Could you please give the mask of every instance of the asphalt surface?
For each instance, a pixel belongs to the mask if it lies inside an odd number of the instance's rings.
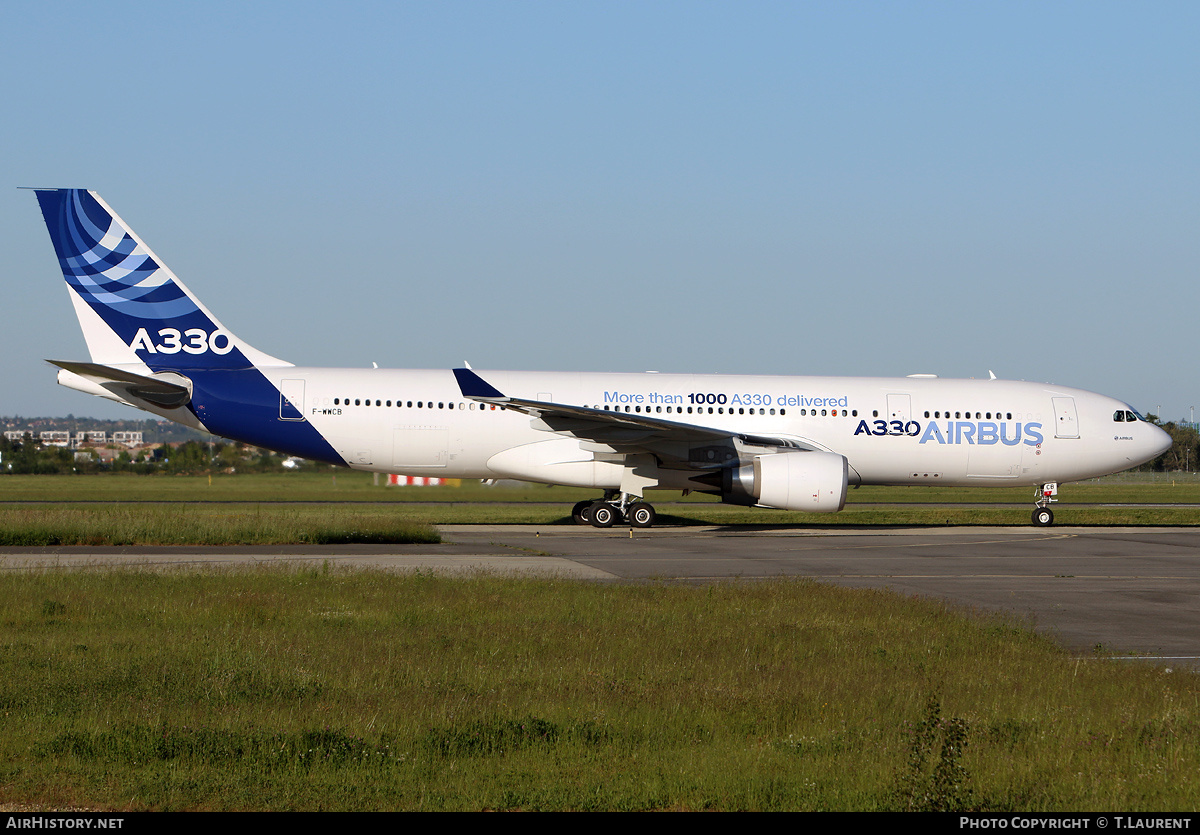
[[[1080,653],[1097,647],[1183,667],[1200,668],[1200,528],[864,528],[810,532],[788,527],[664,527],[631,532],[628,528],[477,526],[442,526],[443,545],[372,546],[280,546],[274,547],[0,548],[0,570],[21,570],[49,565],[81,568],[120,565],[160,568],[307,561],[402,570],[529,573],[605,581],[706,582],[796,576],[853,587],[886,588],[903,594],[938,597],[959,606],[1015,613]]]

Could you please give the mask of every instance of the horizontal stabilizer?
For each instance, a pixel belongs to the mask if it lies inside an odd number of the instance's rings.
[[[126,401],[145,401],[161,408],[172,409],[186,405],[191,400],[191,385],[189,380],[181,375],[172,373],[151,377],[96,363],[46,360],[54,365],[92,385],[105,390]]]

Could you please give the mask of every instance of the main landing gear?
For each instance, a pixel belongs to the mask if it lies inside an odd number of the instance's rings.
[[[1052,526],[1055,517],[1049,506],[1052,502],[1057,502],[1057,483],[1046,483],[1039,490],[1037,494],[1038,498],[1035,504],[1035,508],[1032,514],[1032,522],[1033,526],[1045,527]]]
[[[656,519],[656,513],[651,505],[632,495],[613,491],[607,491],[604,498],[599,500],[587,500],[579,502],[573,507],[572,517],[577,524],[590,524],[599,528],[606,528],[624,522],[635,528],[650,528]]]

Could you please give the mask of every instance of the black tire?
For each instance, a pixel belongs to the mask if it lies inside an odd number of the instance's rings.
[[[1032,522],[1034,526],[1043,527],[1048,527],[1052,525],[1054,520],[1054,513],[1048,508],[1039,508],[1034,509],[1032,516]]]
[[[575,504],[572,511],[572,519],[577,524],[583,525],[590,524],[590,508],[594,502],[591,500],[585,500]]]
[[[591,524],[596,527],[601,528],[608,528],[613,526],[619,519],[620,514],[614,506],[603,501],[597,501],[592,504],[589,512]]]
[[[636,502],[627,509],[626,514],[626,518],[631,527],[642,528],[648,528],[652,526],[656,517],[656,513],[650,504],[643,502]]]

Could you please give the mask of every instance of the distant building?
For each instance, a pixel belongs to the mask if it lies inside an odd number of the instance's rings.
[[[33,438],[33,434],[32,430],[9,430],[4,432],[5,438],[10,441],[22,441]]]
[[[142,446],[143,442],[143,432],[139,431],[114,431],[112,434],[112,442],[118,444],[122,444],[128,447]]]
[[[50,445],[62,447],[69,447],[71,444],[71,433],[67,431],[41,431],[39,438],[44,445]]]

